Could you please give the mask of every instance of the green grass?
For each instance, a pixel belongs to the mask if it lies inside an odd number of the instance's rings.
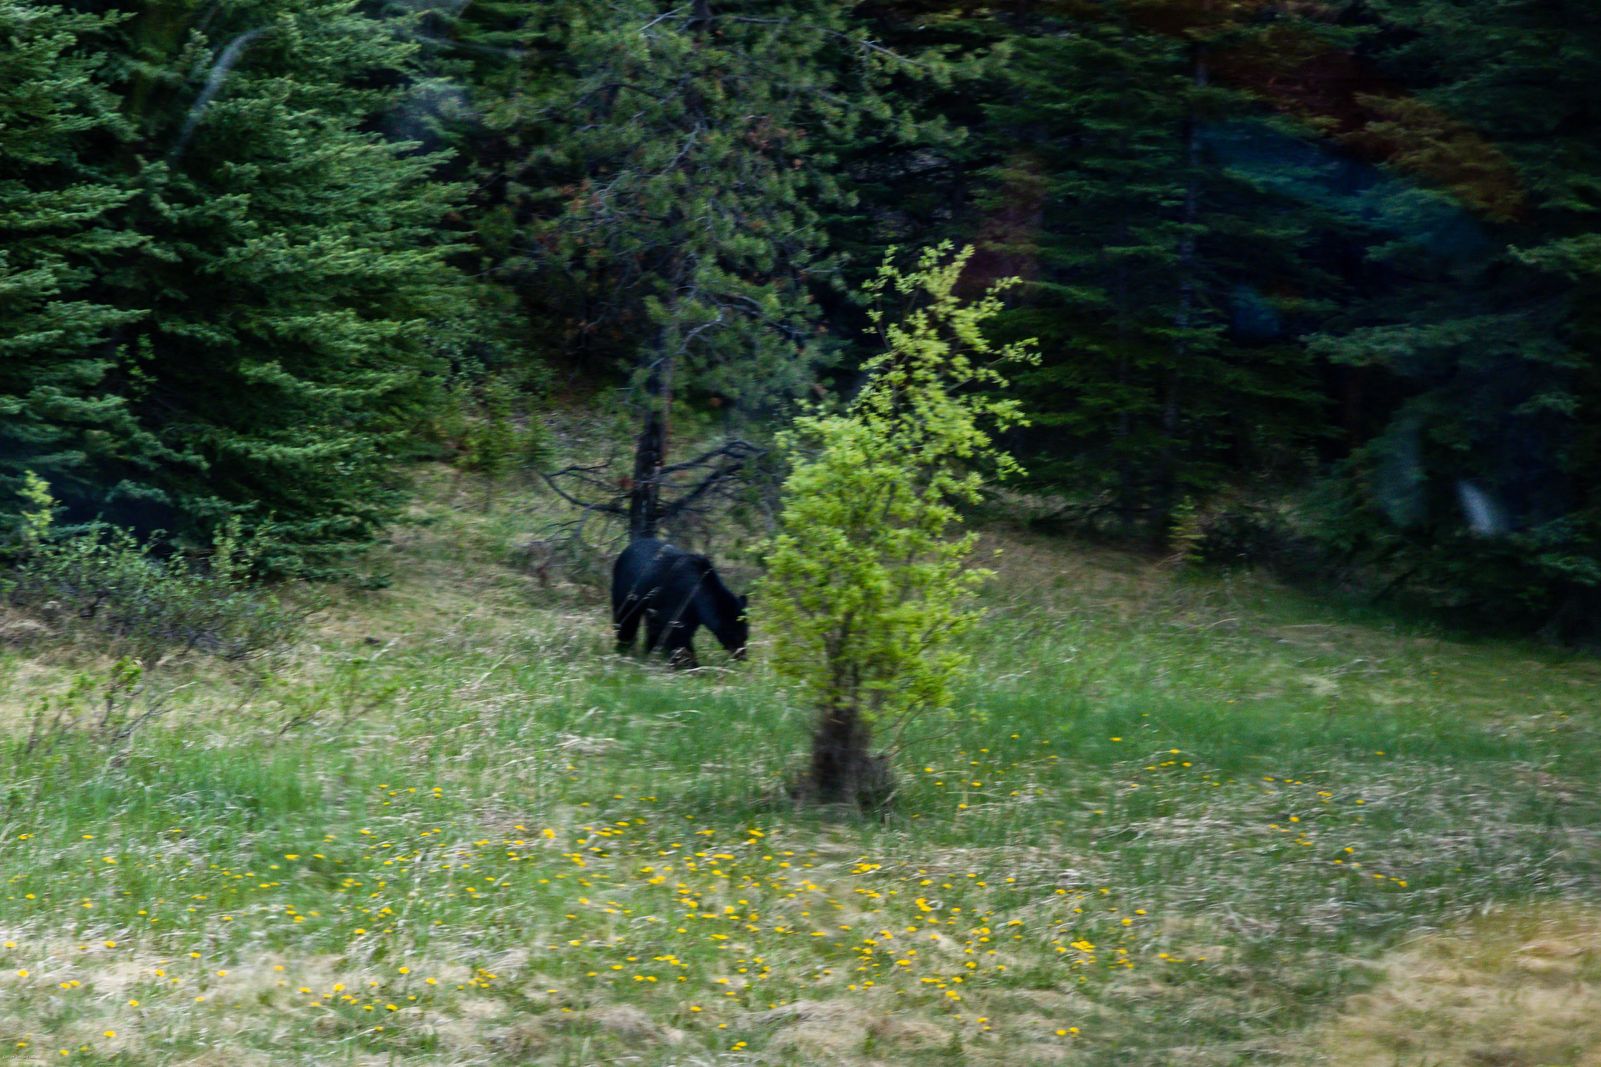
[[[570,584],[548,589],[502,565],[505,551],[536,524],[537,500],[512,493],[486,516],[480,490],[431,471],[415,518],[374,561],[395,576],[389,590],[339,595],[316,615],[305,643],[275,663],[225,668],[201,659],[162,665],[151,688],[175,688],[168,715],[112,749],[73,729],[25,753],[30,715],[109,663],[81,646],[0,653],[0,1049],[26,1063],[907,1063],[1465,1063],[1484,1050],[1443,1036],[1423,1049],[1384,1045],[1368,1059],[1341,1058],[1355,1005],[1387,995],[1390,960],[1416,960],[1420,938],[1489,937],[1486,914],[1520,931],[1546,910],[1583,932],[1601,916],[1601,664],[1538,647],[1458,638],[1317,602],[1254,577],[1176,576],[1137,558],[997,530],[988,540],[1004,548],[959,716],[916,723],[898,739],[899,796],[882,819],[793,806],[787,786],[803,760],[807,717],[756,657],[689,675],[611,655],[602,596]],[[1532,1063],[1588,1063],[1570,1025],[1571,1053],[1543,1044]],[[1574,989],[1595,990],[1600,964],[1583,945]],[[1441,1032],[1480,1040],[1469,1019]]]

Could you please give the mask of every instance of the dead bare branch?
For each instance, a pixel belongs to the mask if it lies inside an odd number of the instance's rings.
[[[619,516],[626,515],[626,507],[619,504],[600,501],[586,501],[572,495],[559,484],[557,479],[567,477],[598,487],[615,488],[603,479],[594,477],[592,473],[604,467],[586,467],[574,465],[554,472],[537,471],[547,486],[561,499],[585,512],[597,512]]]

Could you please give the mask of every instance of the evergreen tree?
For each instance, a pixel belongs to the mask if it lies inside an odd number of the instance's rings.
[[[526,157],[523,140],[539,131],[510,123],[506,116],[519,114],[526,86],[547,80],[551,59],[529,35],[526,26],[538,7],[521,0],[364,0],[362,8],[417,45],[410,67],[414,73],[400,102],[390,109],[382,125],[392,138],[415,140],[440,157],[437,175],[460,186],[463,199],[445,217],[445,229],[455,246],[449,260],[462,274],[451,317],[433,326],[434,345],[448,363],[453,379],[488,389],[496,378],[533,400],[550,385],[551,316],[544,314],[559,298],[529,283],[513,266],[527,255],[528,219],[510,218],[508,209],[520,200],[508,184],[512,161]]]
[[[31,0],[0,0],[0,517],[18,515],[24,471],[34,471],[51,484],[54,495],[82,509],[92,497],[106,461],[131,461],[147,452],[119,396],[102,391],[113,362],[103,347],[111,332],[139,318],[138,311],[121,310],[93,297],[92,279],[103,263],[138,240],[108,217],[129,195],[117,181],[100,178],[82,162],[95,135],[113,136],[120,128],[113,98],[100,79],[103,58],[82,45],[82,37],[103,27],[102,20]]]
[[[415,45],[398,26],[360,14],[354,0],[250,0],[226,5],[160,0],[114,5],[125,15],[104,38],[116,56],[130,141],[105,167],[123,169],[139,194],[122,215],[147,239],[102,277],[101,298],[144,315],[118,338],[131,359],[117,383],[131,411],[172,457],[148,477],[132,472],[110,515],[200,538],[234,514],[251,526],[269,525],[283,550],[268,565],[300,568],[369,536],[397,502],[390,466],[427,392],[431,362],[424,331],[454,288],[437,232],[455,194],[433,176],[438,160],[370,130],[402,95]]]
[[[841,6],[810,0],[774,0],[735,6],[703,0],[680,6],[637,0],[601,9],[573,1],[534,10],[521,30],[526,79],[488,110],[503,139],[524,151],[485,183],[505,198],[499,213],[509,274],[560,299],[548,317],[564,344],[622,364],[642,410],[626,511],[633,536],[655,533],[674,506],[664,501],[670,408],[676,398],[714,399],[730,412],[760,411],[804,388],[826,347],[818,333],[814,286],[829,284],[838,266],[828,253],[820,209],[849,199],[834,173],[832,147],[852,138],[866,123],[889,123],[894,115],[879,90],[882,73],[897,61],[871,46]]]
[[[1395,221],[1393,237],[1370,250],[1368,272],[1386,281],[1388,290],[1354,311],[1348,328],[1321,338],[1320,352],[1380,376],[1394,400],[1383,413],[1380,432],[1348,462],[1334,493],[1328,537],[1434,597],[1499,620],[1546,621],[1562,632],[1593,626],[1601,605],[1601,276],[1600,144],[1593,134],[1601,115],[1601,13],[1586,3],[1521,0],[1376,0],[1364,8],[1381,25],[1373,55],[1383,74],[1410,93],[1373,94],[1367,101],[1373,117],[1352,139],[1383,146],[1396,178],[1378,199],[1377,213]]]
[[[1028,305],[1008,315],[1009,329],[1040,338],[1045,363],[1018,377],[1039,430],[1025,448],[1037,484],[1103,499],[1122,531],[1161,533],[1181,499],[1209,494],[1247,469],[1270,467],[1317,430],[1316,384],[1295,334],[1325,308],[1331,280],[1310,254],[1330,220],[1286,191],[1319,165],[1297,140],[1303,131],[1255,98],[1236,69],[1243,54],[1259,65],[1288,64],[1316,33],[1287,34],[1280,20],[1259,20],[1252,4],[1217,9],[1167,0],[1117,0],[1111,4],[1050,4],[1044,14],[1014,15],[1010,56],[985,108],[991,159],[976,239],[1026,280]]]
[[[830,330],[837,337],[854,338],[870,325],[859,298],[891,247],[964,240],[970,235],[970,206],[987,145],[972,133],[982,127],[985,95],[1009,57],[1006,27],[977,6],[945,0],[874,0],[854,6],[853,13],[875,44],[901,60],[889,67],[881,91],[893,108],[894,123],[862,123],[828,148],[842,183],[850,194],[848,201],[823,206],[829,246],[839,254],[844,286],[818,295]],[[837,376],[851,380],[859,360],[872,355],[846,347]],[[969,271],[997,277],[987,249],[971,258]]]

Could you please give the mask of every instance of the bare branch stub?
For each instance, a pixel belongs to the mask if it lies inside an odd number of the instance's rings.
[[[764,450],[746,441],[735,439],[689,460],[662,468],[659,477],[663,488],[672,491],[676,496],[663,507],[664,518],[669,521],[699,510],[705,500],[730,489],[749,463],[764,454]]]
[[[573,465],[554,472],[538,471],[539,475],[550,489],[561,499],[586,513],[593,512],[621,516],[626,514],[626,506],[617,502],[624,498],[614,483],[598,476],[597,472],[606,470],[606,464],[591,466]],[[560,485],[559,479],[570,479],[598,490],[609,491],[612,495],[610,500],[583,500],[570,493]]]
[[[728,497],[751,462],[765,454],[766,450],[743,439],[731,439],[688,459],[659,467],[652,478],[663,499],[660,512],[663,522],[681,524],[687,519],[704,515],[714,501]],[[575,519],[551,524],[546,536],[550,541],[581,540],[590,519],[598,515],[608,520],[628,518],[630,497],[636,487],[632,479],[619,476],[610,462],[588,465],[575,464],[555,471],[539,471],[540,477],[559,498],[580,511]]]

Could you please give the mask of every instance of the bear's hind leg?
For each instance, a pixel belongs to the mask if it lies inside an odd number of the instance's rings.
[[[647,654],[654,652],[657,648],[662,646],[664,636],[667,630],[667,625],[659,613],[647,609],[645,613],[645,650]]]

